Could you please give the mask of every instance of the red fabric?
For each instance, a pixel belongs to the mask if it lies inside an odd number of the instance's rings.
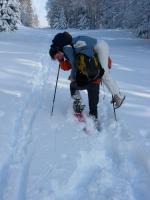
[[[112,60],[109,56],[108,58],[108,68],[111,69],[112,67]]]
[[[71,65],[69,61],[68,60],[64,60],[60,62],[60,66],[62,70],[67,71],[71,69]]]
[[[102,82],[101,79],[97,78],[97,79],[91,82],[94,84],[100,84]]]

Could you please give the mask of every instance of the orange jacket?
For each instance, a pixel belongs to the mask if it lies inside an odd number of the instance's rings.
[[[60,66],[62,70],[67,71],[71,69],[71,65],[69,61],[64,59],[64,61],[63,59],[60,63]]]

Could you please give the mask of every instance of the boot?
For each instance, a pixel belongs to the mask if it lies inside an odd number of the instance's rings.
[[[95,129],[100,132],[101,131],[101,127],[100,122],[98,119],[99,118],[94,117],[96,116],[94,115],[89,114],[89,116],[93,121]]]
[[[82,105],[81,99],[75,99],[73,103],[73,109],[75,113],[81,113],[84,109],[85,105]]]
[[[115,94],[112,98],[111,104],[112,102],[114,105],[115,110],[116,109],[120,107],[125,99],[125,95],[122,96],[120,95]]]

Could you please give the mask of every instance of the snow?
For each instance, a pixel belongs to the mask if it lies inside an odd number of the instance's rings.
[[[149,155],[150,149],[150,76],[149,64],[150,50],[150,40],[137,39],[129,32],[118,30],[105,30],[87,31],[69,30],[74,35],[84,34],[92,36],[98,39],[104,39],[109,43],[111,56],[113,60],[113,67],[110,73],[118,82],[121,89],[126,95],[126,100],[122,107],[116,111],[118,121],[115,123],[112,106],[110,103],[111,94],[101,85],[100,101],[98,110],[102,128],[100,133],[94,130],[92,122],[88,119],[88,126],[90,130],[90,135],[85,134],[82,130],[82,125],[77,122],[72,115],[71,100],[69,92],[69,84],[68,77],[69,73],[61,71],[59,80],[53,118],[50,115],[58,66],[57,62],[51,61],[48,54],[49,46],[54,35],[57,33],[56,30],[42,29],[32,29],[21,27],[19,31],[12,33],[1,33],[0,36],[0,141],[0,200],[84,200],[150,200],[150,159]],[[87,97],[86,92],[82,92],[82,98],[87,105]],[[88,112],[88,105],[85,111]]]

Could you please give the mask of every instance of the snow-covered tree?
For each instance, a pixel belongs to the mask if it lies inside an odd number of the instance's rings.
[[[136,0],[128,0],[125,4],[125,12],[123,20],[123,27],[131,29],[135,32],[138,37],[149,38],[150,38],[150,1],[144,0],[140,1]]]
[[[17,29],[17,25],[19,21],[19,6],[17,1],[15,0],[0,0],[0,31],[12,31]]]
[[[38,18],[36,14],[37,13],[34,13],[32,4],[31,0],[19,0],[20,4],[21,22],[24,26],[35,27],[33,26],[38,26],[39,23]]]
[[[60,18],[61,6],[60,8],[59,4],[55,4],[54,2],[54,5],[52,1],[52,3],[48,13],[48,21],[51,28],[58,29],[60,28]]]
[[[150,1],[146,0],[138,1],[140,0],[81,0],[47,0],[47,17],[49,24],[51,28],[57,28],[61,29],[63,23],[63,29],[66,25],[66,28],[95,29],[102,27],[107,28],[127,28],[133,30],[139,37],[150,38]]]
[[[38,27],[39,26],[39,22],[38,15],[35,13],[33,13],[33,26]]]
[[[79,10],[79,14],[77,18],[77,23],[78,21],[77,28],[82,29],[88,29],[88,19],[85,13],[85,12],[84,8],[80,8]]]
[[[61,8],[60,14],[60,18],[59,25],[60,23],[59,28],[61,29],[63,29],[67,28],[67,23],[66,18],[64,13],[64,9],[62,8]]]

